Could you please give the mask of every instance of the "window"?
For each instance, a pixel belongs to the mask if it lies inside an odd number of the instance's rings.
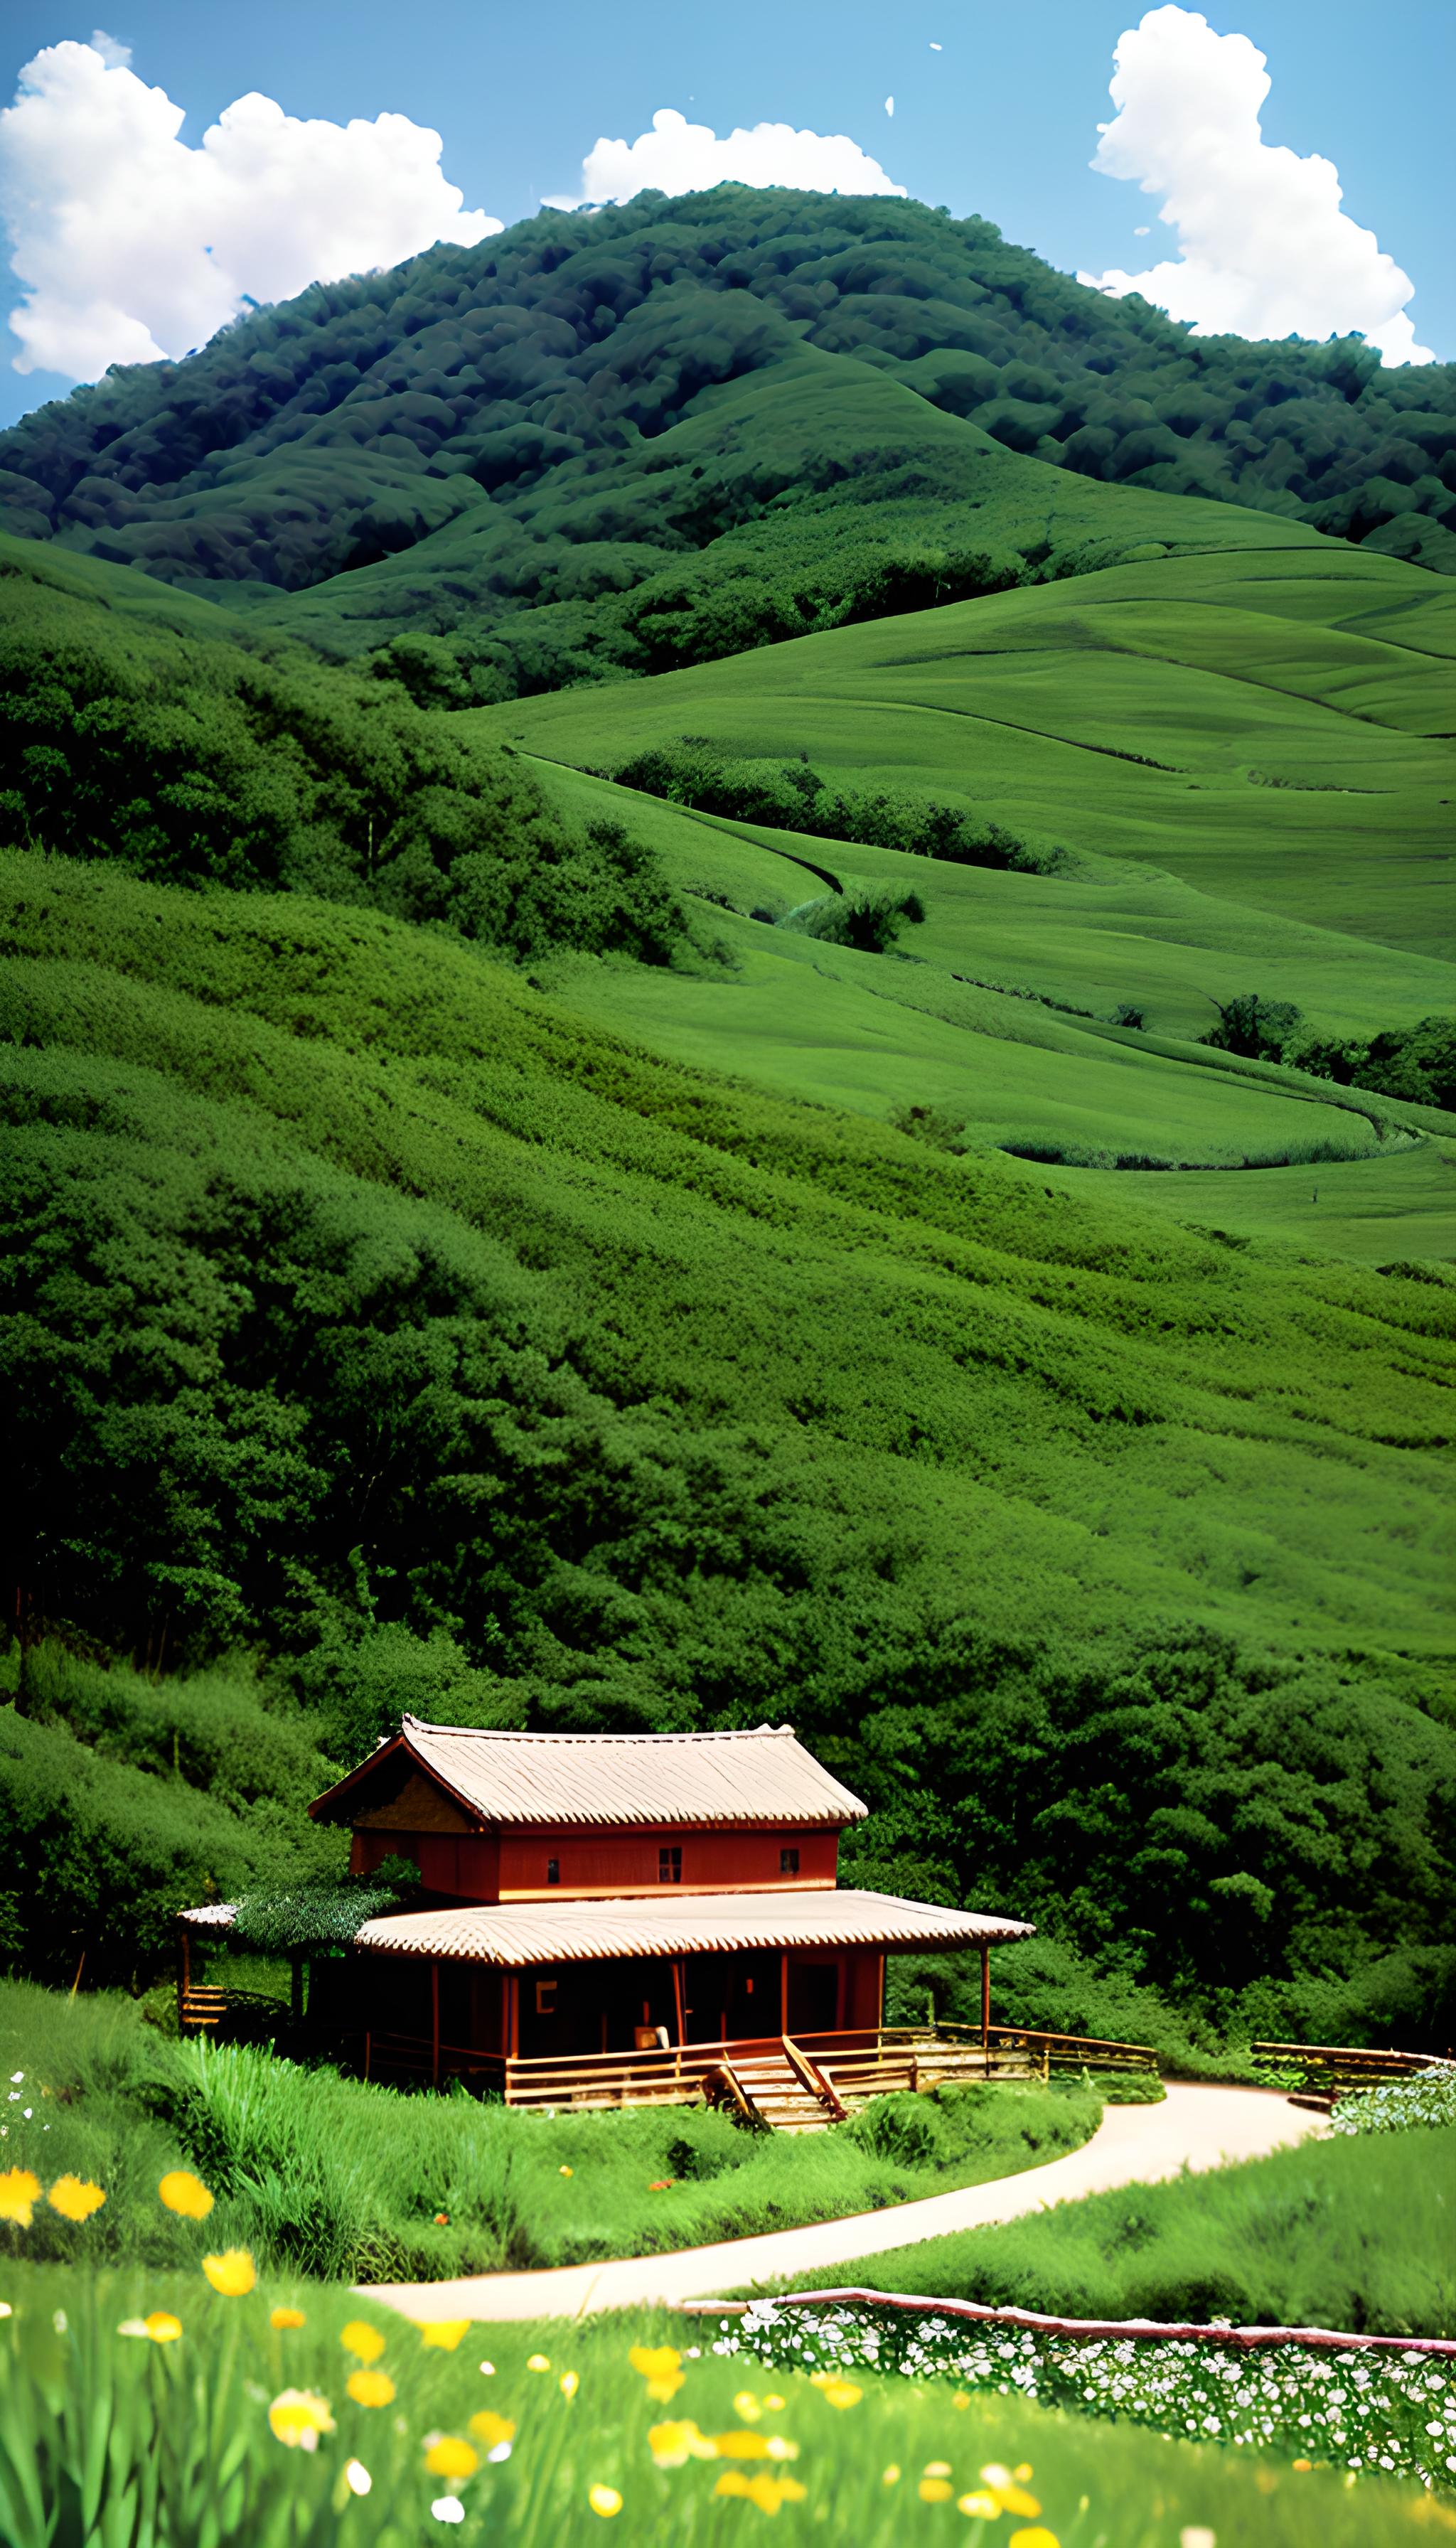
[[[659,1854],[659,1880],[663,1883],[682,1883],[682,1850],[681,1846],[661,1848]]]
[[[779,1850],[779,1866],[780,1875],[796,1875],[799,1870],[799,1849],[786,1847]]]
[[[557,1885],[560,1881],[560,1861],[555,1858],[549,1858],[546,1864],[546,1881],[548,1885]]]
[[[535,2008],[538,2015],[555,2015],[556,2009],[557,1976],[538,1978],[535,1983]]]

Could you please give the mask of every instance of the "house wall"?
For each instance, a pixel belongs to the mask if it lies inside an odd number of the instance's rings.
[[[662,1851],[681,1851],[681,1888],[683,1892],[834,1888],[837,1879],[837,1830],[686,1830],[666,1826],[584,1833],[580,1830],[482,1832],[406,1827],[374,1820],[353,1832],[350,1872],[369,1875],[390,1854],[412,1857],[429,1891],[474,1901],[607,1897],[658,1893]],[[797,1867],[781,1866],[784,1853],[797,1858]],[[552,1860],[559,1870],[555,1883],[547,1877]]]
[[[660,1865],[662,1851],[681,1851],[680,1888],[683,1891],[832,1889],[836,1884],[838,1832],[833,1829],[725,1830],[644,1826],[615,1831],[508,1830],[500,1838],[500,1900],[657,1893],[663,1882]],[[548,1880],[548,1865],[556,1861],[558,1880]],[[785,1853],[798,1862],[795,1867],[781,1866]]]

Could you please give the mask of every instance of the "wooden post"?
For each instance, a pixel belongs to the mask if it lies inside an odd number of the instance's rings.
[[[981,1967],[981,2026],[982,2048],[988,2063],[990,2015],[989,1947],[983,1945],[980,1950]]]
[[[520,1976],[513,1972],[507,1978],[507,2039],[509,2059],[515,2060],[519,2058],[519,2006]]]
[[[680,1956],[673,1958],[673,1969],[678,2043],[680,2049],[686,2042],[685,2027],[685,2004],[683,1959]]]
[[[440,2012],[439,1961],[432,1957],[430,1967],[431,2005],[431,2044],[432,2053],[431,2070],[432,2084],[438,2085],[440,2066]]]
[[[780,1956],[780,2035],[786,2037],[788,2033],[788,1957],[786,1950]]]

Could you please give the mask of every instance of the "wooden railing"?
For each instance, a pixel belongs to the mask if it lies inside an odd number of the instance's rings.
[[[1330,2099],[1413,2076],[1451,2060],[1453,2056],[1396,2050],[1258,2042],[1250,2048],[1256,2064],[1284,2072],[1296,2072],[1305,2091]]]
[[[290,2015],[287,2004],[266,1994],[197,1983],[189,1981],[178,1992],[178,2017],[181,2030],[217,2030],[230,2017],[245,2019],[275,2018],[280,2025],[286,2024]]]
[[[842,2101],[827,2069],[793,2039],[786,2036],[782,2040],[783,2052],[797,2079],[826,2110],[832,2120],[843,2121],[849,2111]]]
[[[508,2104],[538,2111],[592,2111],[720,2100],[746,2115],[755,2111],[737,2076],[736,2064],[777,2057],[837,2121],[880,2094],[979,2081],[1045,2079],[1054,2070],[1156,2071],[1152,2048],[1015,2029],[991,2028],[985,2041],[977,2028],[948,2023],[735,2039],[657,2049],[509,2058],[423,2037],[372,2032],[358,2039],[365,2076],[462,2077],[470,2086],[501,2094]]]

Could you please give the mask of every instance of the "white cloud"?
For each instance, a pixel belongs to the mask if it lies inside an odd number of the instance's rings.
[[[1102,135],[1092,167],[1165,198],[1158,217],[1177,234],[1178,255],[1136,275],[1119,270],[1078,277],[1118,298],[1135,291],[1204,334],[1228,331],[1261,339],[1362,331],[1389,363],[1431,362],[1404,309],[1415,287],[1374,237],[1342,212],[1338,171],[1328,159],[1266,143],[1258,120],[1270,87],[1264,56],[1244,35],[1218,36],[1200,13],[1169,5],[1152,9],[1118,41],[1110,92],[1118,113]]]
[[[392,264],[441,239],[470,244],[502,226],[480,211],[463,211],[463,195],[442,176],[440,136],[397,114],[341,125],[289,118],[274,101],[253,92],[230,104],[194,149],[177,139],[185,111],[132,73],[122,48],[99,31],[90,46],[68,41],[41,51],[22,71],[16,103],[0,115],[0,210],[13,239],[12,267],[27,295],[10,319],[23,348],[14,368],[95,380],[114,362],[175,357],[204,342],[249,300],[266,302],[294,295],[311,283]]]
[[[780,124],[762,123],[751,129],[737,128],[721,139],[707,125],[689,124],[678,110],[661,109],[653,116],[652,129],[631,142],[600,136],[584,161],[582,195],[544,199],[558,209],[573,209],[580,203],[625,202],[647,187],[672,195],[708,189],[726,181],[827,193],[903,196],[907,190],[891,181],[877,162],[846,136],[826,136]]]
[[[105,30],[95,29],[91,38],[91,46],[99,53],[108,67],[129,67],[132,59],[132,46],[110,36]]]
[[[887,117],[892,119],[894,114],[894,98],[892,94],[886,97],[884,101],[884,111]]]

